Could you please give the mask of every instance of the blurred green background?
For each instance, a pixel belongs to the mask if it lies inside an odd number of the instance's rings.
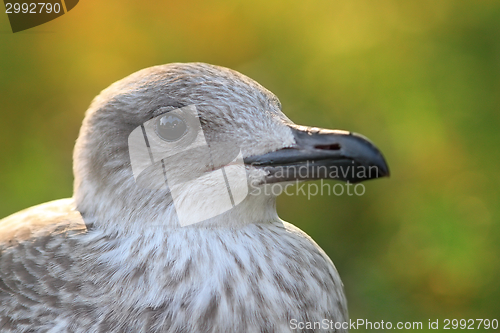
[[[81,1],[71,12],[44,25],[13,35],[6,14],[0,16],[0,218],[26,207],[72,194],[72,150],[85,111],[93,97],[114,81],[145,67],[172,62],[201,61],[229,67],[244,73],[274,92],[281,100],[284,112],[296,123],[351,130],[368,136],[384,152],[391,169],[391,178],[367,182],[364,196],[279,197],[278,206],[279,216],[307,231],[332,258],[344,281],[352,319],[363,318],[372,321],[423,321],[425,328],[429,319],[500,318],[500,152],[500,1],[400,1],[396,0],[304,1],[168,1],[162,2],[116,1]]]

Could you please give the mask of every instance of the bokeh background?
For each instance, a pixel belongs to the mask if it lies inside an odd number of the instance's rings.
[[[383,150],[391,169],[391,178],[367,182],[364,196],[295,196],[278,198],[279,215],[308,232],[333,259],[344,281],[352,320],[361,318],[373,321],[422,321],[425,328],[429,319],[500,318],[500,85],[500,2],[483,0],[467,1],[441,0],[401,1],[397,0],[301,1],[170,1],[156,2],[130,1],[85,1],[81,1],[71,12],[51,22],[13,35],[6,14],[0,14],[0,218],[26,207],[72,194],[72,150],[85,111],[95,94],[113,82],[144,67],[171,62],[201,61],[233,68],[255,79],[280,97],[284,112],[296,123],[351,130],[368,136]]]

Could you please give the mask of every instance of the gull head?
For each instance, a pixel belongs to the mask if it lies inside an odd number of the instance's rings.
[[[77,207],[84,217],[96,225],[118,232],[148,228],[207,227],[237,227],[250,223],[277,221],[274,194],[259,190],[274,183],[325,178],[353,182],[357,182],[389,175],[388,167],[380,151],[365,137],[351,132],[295,125],[282,111],[280,102],[275,95],[250,78],[230,69],[201,63],[174,63],[141,70],[111,85],[94,99],[87,112],[74,150],[74,171],[75,177],[74,196]]]

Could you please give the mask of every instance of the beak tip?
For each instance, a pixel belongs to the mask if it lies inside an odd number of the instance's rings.
[[[376,178],[390,177],[390,170],[388,165],[385,159],[381,153],[379,151],[379,163],[376,165],[379,171],[379,177]]]
[[[390,176],[390,172],[389,167],[384,157],[382,156],[381,155],[382,161],[381,166],[382,176],[384,177],[388,177]]]
[[[388,177],[389,179],[390,175],[390,172],[387,166],[386,167],[384,170],[383,168],[381,174],[381,178],[384,177]]]

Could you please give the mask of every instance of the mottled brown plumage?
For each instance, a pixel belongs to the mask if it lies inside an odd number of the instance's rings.
[[[311,239],[290,224],[278,222],[252,224],[237,230],[205,230],[197,228],[186,228],[162,235],[163,248],[144,246],[148,239],[141,235],[131,238],[112,237],[87,230],[83,220],[75,210],[69,198],[34,207],[5,219],[2,224],[21,219],[39,222],[36,230],[19,233],[10,244],[2,248],[0,294],[2,332],[54,331],[59,332],[288,332],[290,320],[311,321],[327,318],[342,319],[346,318],[345,303],[341,283],[330,261]],[[120,257],[128,249],[131,255],[119,260],[105,260],[103,256]],[[157,298],[144,300],[151,291]],[[179,246],[185,250],[176,253]],[[52,226],[55,220],[59,226]]]

